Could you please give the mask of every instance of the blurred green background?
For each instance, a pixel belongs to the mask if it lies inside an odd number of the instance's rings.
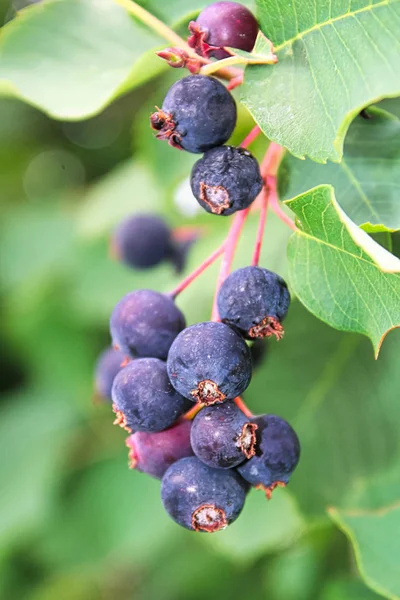
[[[245,399],[254,412],[274,412],[290,420],[300,437],[304,454],[288,489],[278,489],[269,503],[260,492],[251,492],[242,516],[229,529],[212,536],[186,532],[170,521],[161,508],[158,482],[128,469],[123,432],[112,425],[110,405],[93,403],[93,368],[98,353],[109,344],[108,319],[113,306],[123,294],[137,287],[149,286],[167,292],[179,281],[169,265],[146,273],[133,272],[109,258],[108,239],[114,225],[125,215],[138,211],[156,211],[174,226],[197,225],[203,234],[191,252],[187,273],[222,241],[230,222],[199,212],[188,189],[188,174],[196,156],[180,153],[155,140],[148,126],[148,116],[179,72],[160,76],[121,99],[97,117],[81,122],[57,122],[17,100],[0,98],[0,310],[1,378],[0,433],[0,599],[5,600],[111,600],[197,600],[202,598],[292,600],[371,600],[379,597],[362,583],[349,541],[329,517],[327,508],[378,508],[399,499],[400,419],[398,358],[400,331],[390,333],[376,363],[370,343],[360,336],[338,333],[315,319],[296,302],[292,304],[283,343],[270,342],[266,358],[256,372]],[[209,319],[217,269],[215,265],[177,299],[189,323]],[[268,219],[261,264],[285,276],[288,230],[271,214]],[[236,265],[248,264],[258,219],[252,214],[239,248]],[[233,142],[239,142],[253,124],[243,108]],[[261,140],[252,148],[260,157],[268,142]],[[3,20],[9,3],[1,4]]]

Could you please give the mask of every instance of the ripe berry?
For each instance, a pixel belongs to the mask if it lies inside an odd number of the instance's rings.
[[[255,433],[257,427],[256,423],[251,423],[233,401],[229,401],[222,404],[206,407],[199,412],[194,419],[191,431],[191,442],[194,453],[199,459],[210,467],[224,469],[233,468],[254,455]]]
[[[285,282],[280,276],[266,269],[255,266],[249,266],[235,271],[229,275],[222,285],[218,294],[218,308],[221,320],[238,330],[243,336],[249,339],[269,337],[275,335],[278,340],[282,337],[284,332],[281,323],[287,313],[290,302],[290,295]]]
[[[161,431],[169,427],[185,412],[190,408],[190,403],[175,391],[168,378],[166,364],[161,360],[154,358],[144,358],[131,361],[116,377],[113,384],[112,393],[113,409],[117,416],[115,423],[119,425],[130,433],[134,431],[154,432]]]
[[[164,507],[175,522],[188,529],[198,531],[213,532],[223,529],[238,517],[244,505],[247,490],[246,485],[235,471],[213,469],[204,464],[196,457],[188,457],[175,462],[166,472],[162,480],[161,491],[161,497]]]
[[[122,298],[111,313],[110,327],[113,345],[127,355],[134,357],[151,357],[166,359],[170,346],[177,335],[185,326],[184,316],[174,303],[172,299],[167,296],[154,291],[145,289],[132,291]]]
[[[111,392],[114,379],[123,366],[126,361],[126,359],[123,353],[112,348],[108,348],[101,353],[97,361],[95,369],[95,390],[98,395],[104,398],[111,400]]]
[[[200,153],[225,143],[232,133],[236,123],[236,105],[229,91],[216,78],[200,75],[190,75],[174,83],[167,93],[161,109],[152,115],[150,121],[154,130],[158,131],[156,138],[167,140],[170,145],[194,153]]]
[[[189,45],[194,48],[201,56],[213,56],[218,59],[222,59],[231,55],[222,48],[229,47],[241,49],[249,52],[253,49],[259,29],[257,21],[253,15],[246,7],[234,2],[217,2],[208,6],[201,12],[196,21],[190,23],[189,28],[192,34],[188,40]]]
[[[248,150],[238,147],[223,146],[209,150],[193,167],[191,174],[191,185],[192,191],[198,202],[207,212],[227,216],[237,211],[247,208],[255,199],[262,189],[263,183],[258,163]]]
[[[129,464],[130,468],[146,473],[156,478],[161,479],[165,472],[171,464],[184,457],[193,456],[193,451],[191,447],[190,440],[191,422],[187,420],[182,419],[166,430],[154,433],[137,432],[129,436],[126,441],[126,444],[129,449]]]
[[[171,231],[164,221],[159,217],[149,214],[142,214],[129,217],[120,223],[113,235],[111,243],[113,254],[119,259],[131,267],[139,269],[146,269],[157,265],[164,260],[168,259],[172,251],[172,245]]]
[[[218,322],[204,322],[190,326],[179,334],[172,345],[168,356],[167,367],[171,382],[177,391],[194,402],[199,401],[208,405],[234,398],[242,393],[249,385],[252,372],[251,356],[248,347],[241,337],[228,326]]]
[[[286,485],[298,463],[300,455],[300,445],[297,435],[290,425],[283,419],[274,415],[261,415],[251,421],[257,425],[256,436],[256,454],[249,460],[239,466],[238,470],[242,477],[252,485],[266,490],[268,498],[276,485]]]

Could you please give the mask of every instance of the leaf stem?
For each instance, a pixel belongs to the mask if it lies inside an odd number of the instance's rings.
[[[171,298],[175,299],[179,293],[180,294],[184,290],[200,275],[212,264],[213,264],[218,257],[222,255],[225,249],[226,245],[226,241],[225,241],[206,259],[191,273],[179,283],[175,289],[169,294]]]
[[[210,75],[215,72],[222,68],[229,67],[237,65],[245,65],[249,62],[245,58],[238,56],[230,56],[230,57],[217,61],[208,63],[201,68],[200,73],[203,75]]]

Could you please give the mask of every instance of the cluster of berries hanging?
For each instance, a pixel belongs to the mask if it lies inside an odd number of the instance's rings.
[[[175,303],[176,295],[193,279],[194,274],[169,295],[146,289],[131,291],[114,307],[110,325],[113,348],[104,352],[97,365],[96,384],[99,393],[112,399],[117,424],[127,430],[130,466],[162,480],[161,496],[164,507],[176,522],[190,530],[213,532],[224,528],[239,516],[251,486],[263,489],[269,498],[275,486],[286,485],[299,460],[300,446],[296,434],[286,421],[275,415],[252,416],[240,397],[250,383],[253,369],[251,347],[257,341],[274,336],[279,340],[283,335],[282,322],[289,308],[290,296],[285,281],[276,274],[255,264],[232,272],[222,281],[217,292],[214,319],[186,327],[185,318]],[[166,139],[172,146],[204,155],[193,167],[191,178],[192,193],[207,212],[225,216],[248,209],[263,189],[264,183],[257,160],[246,149],[223,145],[231,135],[236,123],[236,105],[229,91],[215,77],[191,75],[176,82],[168,92],[161,109],[151,116],[151,124],[159,139]],[[251,51],[259,28],[253,16],[244,6],[231,2],[219,2],[205,9],[190,27],[189,44],[203,56],[225,57],[227,45]],[[115,233],[112,246],[116,255],[135,268],[148,268],[165,260],[175,260],[179,252],[168,227],[157,217],[139,215],[124,222]],[[199,267],[195,276],[206,267]]]

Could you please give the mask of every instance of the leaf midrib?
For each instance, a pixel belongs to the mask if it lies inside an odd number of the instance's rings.
[[[364,7],[327,20],[321,23],[318,23],[307,29],[299,33],[295,36],[275,47],[274,48],[274,52],[278,52],[286,47],[290,46],[296,41],[301,39],[310,33],[314,31],[318,31],[324,27],[330,25],[346,18],[355,16],[356,15],[382,6],[389,5],[392,0],[383,0],[375,4],[369,5]]]

